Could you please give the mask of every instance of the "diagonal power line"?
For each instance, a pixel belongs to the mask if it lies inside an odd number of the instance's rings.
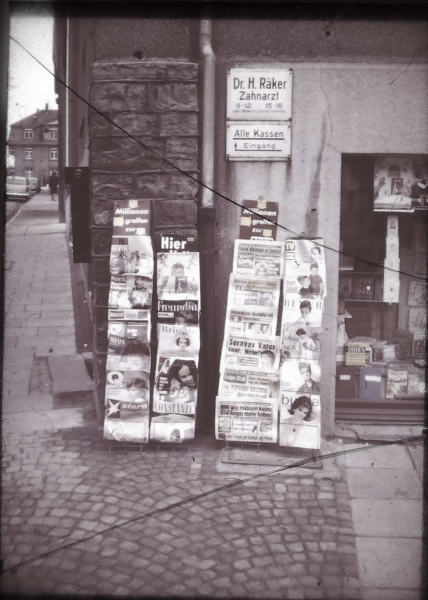
[[[94,111],[115,127],[142,147],[150,152],[162,161],[199,185],[205,188],[224,200],[238,207],[247,211],[260,218],[260,215],[252,209],[247,207],[212,188],[196,177],[185,171],[169,160],[161,155],[155,150],[124,129],[71,87],[47,67],[14,37],[10,35],[10,39],[14,41],[18,45],[57,81],[72,93]],[[394,272],[426,282],[427,278],[418,276],[399,270],[391,268],[376,262],[365,259],[359,259],[372,266],[381,267],[386,270]],[[263,216],[263,220],[274,225],[298,238],[303,238],[301,235],[289,228],[273,220]],[[359,257],[339,250],[313,240],[313,243],[323,248],[342,255],[358,259]]]

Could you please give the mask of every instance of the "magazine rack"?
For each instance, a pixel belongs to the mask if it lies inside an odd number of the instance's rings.
[[[109,441],[109,453],[128,452],[136,452],[143,453],[147,448],[147,444],[135,442],[125,442]]]
[[[181,451],[185,450],[191,452],[189,451],[193,448],[193,440],[190,440],[192,443],[187,444],[163,443],[153,443],[154,448],[155,446],[156,452],[167,450],[174,452],[177,451]]]

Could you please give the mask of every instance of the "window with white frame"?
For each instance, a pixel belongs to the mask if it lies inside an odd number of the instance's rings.
[[[33,148],[25,148],[25,159],[33,159]]]
[[[53,139],[58,139],[58,129],[51,129],[50,132],[50,138]]]
[[[50,151],[50,159],[53,160],[57,160],[58,158],[58,149],[56,148],[51,148]]]
[[[33,139],[34,136],[33,131],[32,129],[25,129],[24,132],[24,138],[27,139]]]

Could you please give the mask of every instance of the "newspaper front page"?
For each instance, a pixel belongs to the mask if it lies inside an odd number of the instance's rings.
[[[284,253],[284,242],[270,241],[251,241],[235,239],[233,266],[233,273],[250,276],[271,277],[283,277]]]
[[[280,385],[279,380],[280,375],[279,371],[275,372],[271,372],[255,371],[251,369],[227,368],[220,374],[219,395],[224,398],[237,398],[262,399],[279,398]]]
[[[278,415],[278,401],[274,400],[228,399],[218,396],[216,400],[216,417],[215,421],[216,439],[231,441],[277,443]]]
[[[251,337],[270,337],[275,336],[276,331],[277,319],[278,313],[276,309],[249,309],[234,307],[228,307],[226,317],[225,330],[231,333]]]
[[[250,307],[259,307],[269,309],[277,309],[279,305],[280,289],[280,279],[275,277],[270,278],[262,277],[246,277],[239,275],[231,274],[229,282],[228,307],[240,309]]]
[[[243,337],[232,334],[225,335],[222,355],[221,370],[227,367],[245,367],[257,370],[271,371],[275,371],[279,369],[280,349],[280,337],[272,337],[264,339]]]

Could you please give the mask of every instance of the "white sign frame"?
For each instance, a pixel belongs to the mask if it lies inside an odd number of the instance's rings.
[[[291,158],[291,121],[269,121],[265,122],[253,121],[229,121],[226,125],[226,159],[234,161],[289,161]],[[259,131],[258,136],[254,137],[254,131]],[[240,136],[236,136],[236,131],[240,131]]]
[[[227,72],[227,121],[241,121],[245,120],[254,121],[289,121],[292,117],[292,69],[280,68],[230,68]]]

